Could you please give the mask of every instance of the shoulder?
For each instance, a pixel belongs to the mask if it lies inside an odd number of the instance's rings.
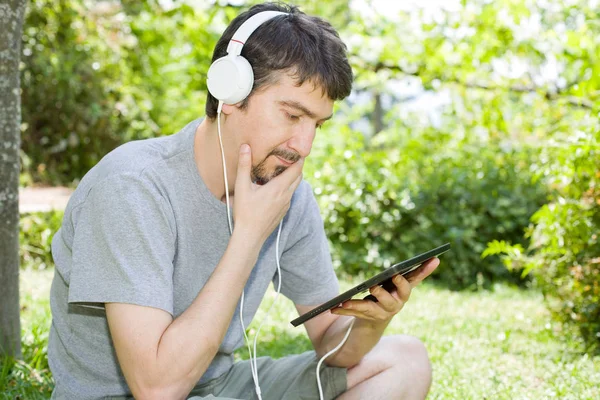
[[[82,193],[80,201],[66,212],[72,225],[73,233],[82,222],[89,225],[107,227],[111,225],[129,225],[130,230],[136,227],[144,226],[154,229],[166,226],[172,235],[176,230],[175,218],[170,204],[163,194],[160,187],[152,177],[152,173],[143,171],[124,172],[103,178],[88,187],[86,192]]]
[[[109,199],[120,197],[129,198],[141,195],[158,194],[164,191],[160,188],[170,180],[168,164],[165,162],[172,153],[168,151],[168,138],[157,138],[130,142],[120,146],[108,154],[84,176],[72,196],[70,203],[72,208],[76,208],[91,198],[98,197],[105,197]]]

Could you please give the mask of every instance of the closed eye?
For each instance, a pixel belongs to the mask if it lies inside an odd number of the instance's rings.
[[[288,112],[284,111],[286,118],[293,122],[298,122],[301,118],[302,117],[301,115],[297,115],[291,114]],[[323,125],[323,123],[318,123],[320,124],[316,124],[316,129],[321,129]]]
[[[298,115],[293,115],[286,112],[286,114],[287,118],[293,121],[297,121],[300,120],[300,116]]]

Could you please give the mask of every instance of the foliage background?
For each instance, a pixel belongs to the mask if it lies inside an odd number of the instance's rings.
[[[356,77],[354,95],[337,106],[336,118],[319,133],[305,174],[318,197],[339,274],[364,274],[447,241],[454,246],[433,278],[449,288],[477,290],[502,280],[541,288],[558,320],[576,324],[590,351],[597,349],[600,338],[598,231],[600,226],[598,192],[600,84],[599,2],[586,0],[515,0],[447,2],[402,8],[401,2],[332,0],[298,2],[305,11],[328,19],[346,42]],[[240,6],[206,1],[192,2],[47,0],[30,0],[23,38],[22,89],[23,110],[22,141],[22,185],[76,185],[79,179],[108,152],[123,142],[174,133],[192,119],[202,115],[206,93],[205,76],[214,44],[226,25],[240,10]]]

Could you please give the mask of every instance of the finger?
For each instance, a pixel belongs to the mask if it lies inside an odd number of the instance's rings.
[[[271,180],[274,186],[279,186],[283,191],[287,191],[287,190],[300,175],[301,177],[304,161],[303,157],[296,162],[279,175]]]
[[[365,319],[371,319],[366,317],[362,314],[354,310],[349,310],[340,307],[330,310],[331,313],[335,315],[348,316],[360,318]]]
[[[333,314],[356,317],[356,318],[374,321],[377,320],[382,320],[389,319],[389,314],[383,311],[382,307],[376,306],[372,306],[374,309],[368,308],[363,308],[361,309],[355,308],[337,307],[329,311]],[[377,303],[369,301],[373,305]]]
[[[369,300],[361,300],[357,299],[355,300],[349,300],[343,303],[340,308],[344,310],[351,311],[359,315],[366,316],[372,318],[382,317],[387,313],[383,309],[379,304]]]
[[[250,146],[247,144],[241,144],[239,152],[237,169],[236,184],[236,188],[243,186],[248,187],[252,184],[251,177],[252,158]]]
[[[374,286],[369,290],[372,295],[376,297],[377,301],[382,308],[388,312],[397,312],[402,306],[400,299],[396,298],[389,292],[385,289],[380,286]]]
[[[408,301],[411,293],[412,287],[410,282],[404,277],[400,275],[394,277],[393,281],[396,286],[396,290],[395,292],[399,298],[399,299],[403,304]]]
[[[441,261],[436,257],[431,259],[426,262],[419,268],[411,273],[406,275],[406,278],[411,284],[413,288],[415,286],[427,277],[437,268]]]
[[[303,174],[301,173],[292,184],[289,188],[288,190],[292,192],[294,192],[300,184],[301,183],[303,178]]]

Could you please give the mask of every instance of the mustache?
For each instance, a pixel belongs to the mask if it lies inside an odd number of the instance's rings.
[[[269,153],[269,156],[272,155],[276,156],[282,159],[291,163],[294,163],[298,161],[301,157],[297,152],[277,148],[275,149]]]

